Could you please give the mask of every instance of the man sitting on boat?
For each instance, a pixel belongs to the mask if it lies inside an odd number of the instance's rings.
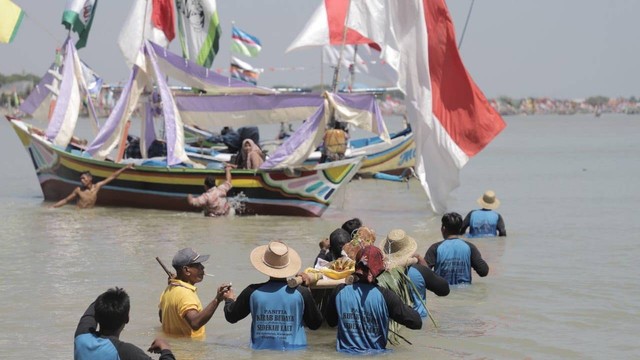
[[[326,130],[323,139],[322,155],[320,161],[321,163],[335,161],[344,159],[347,148],[349,136],[345,130],[345,127],[338,122],[336,122],[335,128]]]
[[[72,193],[65,198],[52,205],[53,208],[58,208],[77,198],[78,198],[77,204],[77,208],[84,209],[93,207],[97,200],[98,193],[103,186],[106,185],[117,178],[121,173],[128,169],[132,169],[134,164],[128,164],[128,165],[116,171],[104,180],[93,185],[93,177],[91,173],[87,171],[82,173],[80,177],[81,186],[74,189]]]
[[[204,215],[211,217],[225,216],[229,214],[231,207],[228,202],[226,196],[228,192],[232,187],[231,167],[232,168],[236,166],[232,164],[225,164],[225,182],[218,186],[215,186],[215,177],[211,176],[206,176],[204,183],[205,193],[195,198],[190,194],[187,195],[187,200],[189,204],[195,207],[200,207],[204,209]]]

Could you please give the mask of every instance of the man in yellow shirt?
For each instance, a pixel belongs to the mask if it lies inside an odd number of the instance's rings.
[[[172,265],[176,271],[176,276],[169,279],[169,284],[161,296],[159,307],[159,314],[163,332],[173,335],[202,338],[205,334],[205,325],[211,318],[224,297],[224,293],[230,289],[230,284],[224,284],[219,287],[215,298],[203,309],[195,284],[202,281],[205,273],[202,263],[208,259],[210,255],[200,255],[191,248],[186,248],[177,252],[172,261]]]

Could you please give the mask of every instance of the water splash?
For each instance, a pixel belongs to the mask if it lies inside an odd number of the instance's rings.
[[[248,198],[242,191],[235,196],[227,199],[230,206],[234,209],[236,214],[242,214],[245,212],[246,204]]]

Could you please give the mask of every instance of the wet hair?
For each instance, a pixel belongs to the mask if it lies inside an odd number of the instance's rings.
[[[340,258],[342,255],[342,250],[343,246],[351,241],[351,237],[349,233],[342,228],[338,228],[331,233],[329,238],[330,240],[330,251],[332,255],[334,260]]]
[[[356,230],[362,226],[362,221],[358,218],[354,218],[345,222],[341,227],[344,230],[352,237],[355,235],[355,230]]]
[[[210,175],[205,178],[204,185],[208,187],[209,188],[211,188],[215,187],[215,177],[214,177]]]
[[[463,222],[462,216],[454,211],[449,213],[445,213],[442,218],[442,227],[447,230],[450,235],[459,235],[461,231]]]
[[[122,325],[127,323],[129,319],[130,301],[128,294],[121,288],[116,287],[108,290],[98,297],[95,302],[95,318],[100,326],[100,331],[110,330],[111,331],[117,331]]]
[[[92,174],[88,171],[85,171],[81,173],[80,176],[84,176],[85,175],[89,177],[90,178],[92,178]]]

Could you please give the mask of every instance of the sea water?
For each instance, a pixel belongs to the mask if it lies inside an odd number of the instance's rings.
[[[640,357],[637,335],[640,331],[640,281],[636,271],[640,254],[638,217],[640,166],[640,116],[602,114],[598,119],[590,115],[507,117],[508,127],[461,171],[461,186],[451,194],[449,208],[464,215],[477,206],[476,200],[485,190],[492,189],[503,203],[498,210],[505,219],[508,238],[472,239],[491,268],[487,278],[474,277],[472,286],[453,289],[447,298],[428,293],[428,305],[439,327],[425,321],[422,330],[401,333],[414,345],[402,344],[381,357],[393,359],[603,359],[632,359]],[[354,180],[341,192],[321,219],[265,216],[208,218],[196,213],[101,207],[80,212],[70,205],[54,210],[44,200],[29,158],[7,122],[0,122],[0,180],[0,273],[0,358],[71,359],[75,327],[86,307],[102,292],[113,285],[125,288],[131,297],[131,316],[120,338],[145,349],[160,332],[157,310],[159,297],[166,284],[166,275],[154,259],[158,255],[167,265],[178,248],[191,247],[212,257],[205,264],[207,273],[213,274],[197,286],[204,305],[213,299],[219,284],[232,281],[237,295],[247,285],[267,280],[250,265],[249,254],[254,247],[279,238],[301,253],[304,266],[310,266],[318,250],[318,242],[349,218],[358,217],[376,231],[379,243],[390,229],[402,228],[418,241],[418,251],[423,255],[429,245],[441,239],[439,217],[432,214],[420,185],[414,180],[404,183],[375,180]],[[335,330],[325,327],[308,334],[308,350],[287,353],[250,350],[250,317],[232,325],[225,322],[221,306],[206,327],[206,340],[169,339],[177,359],[331,359],[335,357]]]

